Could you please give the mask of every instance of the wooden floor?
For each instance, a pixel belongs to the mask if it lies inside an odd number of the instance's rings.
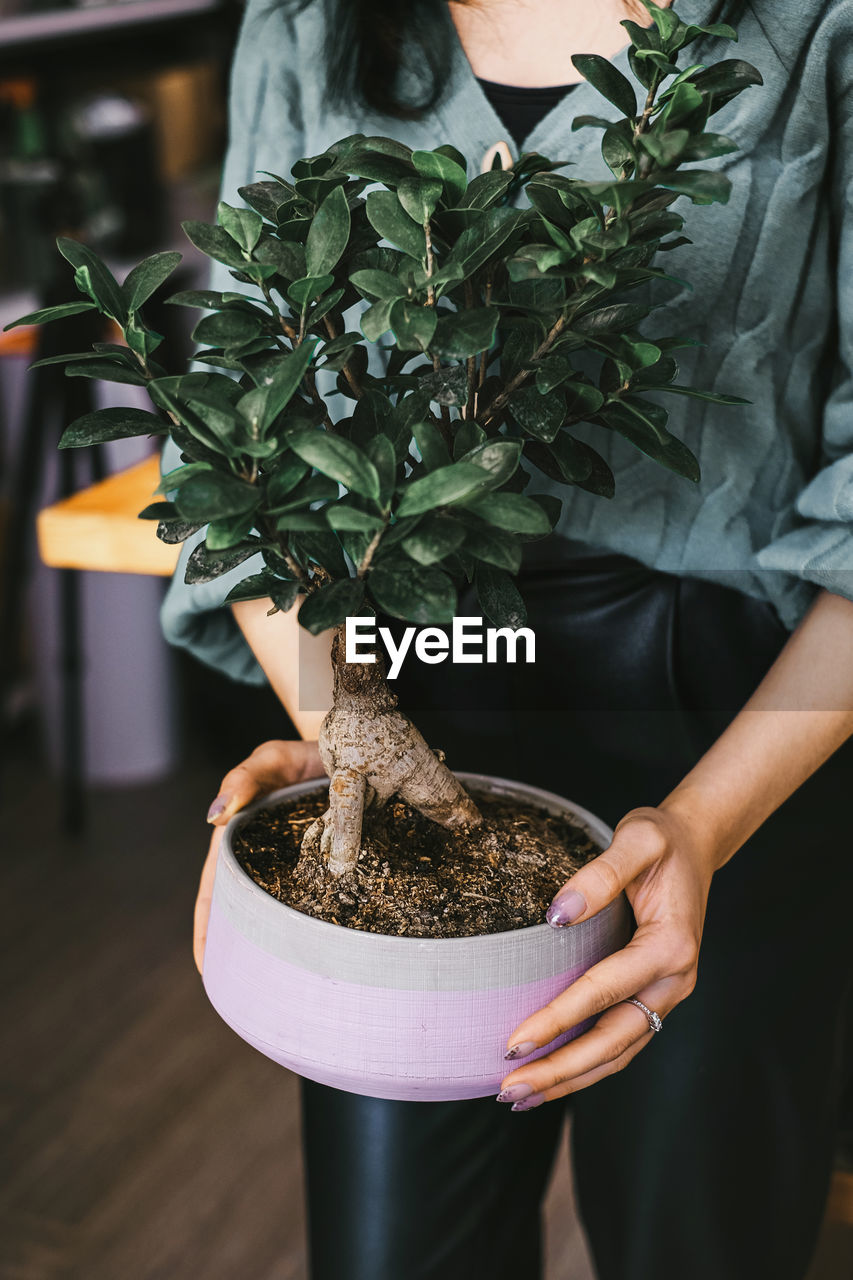
[[[298,1111],[294,1078],[244,1045],[216,1016],[205,1000],[190,954],[191,908],[206,835],[202,817],[217,777],[208,767],[162,785],[99,793],[93,797],[90,830],[82,844],[60,838],[54,786],[21,769],[4,803],[0,904],[5,1006],[0,1054],[0,1280],[306,1280]],[[575,1215],[565,1150],[548,1199],[548,1280],[594,1280]],[[853,1181],[839,1179],[813,1280],[848,1280],[853,1268]]]

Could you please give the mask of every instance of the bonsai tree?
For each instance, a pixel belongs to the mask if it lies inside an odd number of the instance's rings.
[[[239,191],[245,207],[219,204],[217,223],[186,222],[183,228],[194,246],[230,269],[234,290],[178,293],[169,302],[205,311],[193,333],[202,370],[167,377],[154,357],[162,338],[147,326],[142,308],[175,268],[181,255],[161,252],[134,268],[121,286],[91,248],[70,239],[57,240],[83,300],[25,316],[15,323],[39,323],[96,308],[119,325],[127,345],[98,343],[92,351],[63,356],[67,373],[146,387],[156,411],[104,408],[68,425],[59,447],[74,447],[141,434],[175,438],[182,464],[161,478],[162,500],[141,512],[170,544],[208,527],[186,564],[187,583],[208,582],[260,552],[265,566],[230,591],[228,601],[270,597],[275,610],[288,610],[302,597],[298,621],[313,634],[333,628],[334,703],[321,729],[319,750],[331,780],[328,811],[306,833],[303,849],[319,848],[333,877],[355,869],[364,808],[395,795],[447,828],[476,826],[481,814],[456,778],[397,705],[380,660],[347,664],[341,629],[346,617],[376,611],[417,624],[445,624],[454,617],[460,585],[472,583],[485,616],[498,627],[521,627],[526,613],[514,581],[525,540],[547,538],[560,516],[560,498],[535,492],[535,474],[609,498],[615,479],[600,453],[572,433],[580,422],[622,435],[651,460],[696,483],[700,469],[691,451],[670,430],[661,392],[733,404],[739,401],[678,383],[677,351],[684,337],[650,338],[643,324],[654,308],[653,282],[670,279],[659,258],[682,243],[682,215],[671,207],[681,195],[696,204],[727,201],[731,183],[720,173],[687,166],[736,150],[729,138],[707,130],[710,117],[761,75],[741,60],[679,66],[679,58],[701,35],[736,40],[731,27],[686,25],[674,11],[643,0],[654,21],[648,29],[626,20],[635,85],[601,56],[576,56],[574,66],[615,109],[615,118],[579,117],[573,128],[599,127],[610,179],[596,182],[558,172],[568,163],[528,152],[511,168],[467,178],[465,158],[451,145],[415,151],[390,138],[352,135],[292,167],[292,180],[270,173]]]

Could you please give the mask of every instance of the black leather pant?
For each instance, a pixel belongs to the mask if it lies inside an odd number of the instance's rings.
[[[850,920],[853,856],[848,809],[853,782],[853,741],[841,749],[772,817],[713,880],[696,991],[666,1019],[664,1030],[624,1071],[574,1096],[519,1115],[487,1099],[442,1103],[384,1101],[302,1082],[312,1280],[534,1280],[541,1275],[540,1207],[568,1105],[572,1106],[575,1185],[600,1280],[803,1280],[818,1229],[830,1172],[840,1075],[841,1016],[851,973]],[[671,790],[725,727],[771,665],[788,636],[771,608],[730,588],[652,571],[623,556],[596,556],[528,570],[522,585],[538,646],[535,667],[425,667],[410,661],[398,683],[401,699],[433,746],[445,748],[451,766],[530,782],[568,796],[615,824],[632,806],[656,804]],[[473,599],[460,612],[479,613]]]

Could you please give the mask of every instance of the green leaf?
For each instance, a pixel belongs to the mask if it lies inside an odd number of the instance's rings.
[[[123,292],[112,274],[100,257],[85,245],[69,237],[58,237],[56,242],[61,254],[76,268],[75,279],[84,284],[84,288],[101,311],[114,319],[123,326],[127,319],[127,310]]]
[[[351,223],[350,212],[343,186],[338,186],[323,201],[313,218],[306,242],[307,275],[317,277],[330,273],[342,256],[349,240]]]
[[[207,223],[192,220],[188,220],[181,223],[184,232],[190,241],[205,255],[230,267],[242,270],[248,265],[246,259],[236,243],[224,228]]]
[[[139,369],[134,370],[119,362],[108,360],[88,360],[67,363],[65,369],[66,376],[81,376],[128,385],[145,386],[148,380]]]
[[[302,459],[288,454],[279,461],[275,469],[269,477],[266,484],[266,505],[271,509],[275,509],[286,500],[288,496],[305,476],[310,468]]]
[[[631,329],[647,316],[649,308],[639,304],[618,303],[607,305],[585,313],[572,321],[572,331],[587,334],[594,335]]]
[[[273,592],[280,584],[280,579],[270,570],[266,568],[255,574],[249,575],[233,587],[224,598],[224,603],[229,603],[271,597]],[[219,560],[226,560],[225,556],[219,555]],[[201,550],[205,544],[201,544],[196,550]],[[205,553],[213,559],[210,552]]]
[[[226,310],[204,316],[197,324],[191,336],[194,342],[227,350],[241,347],[259,337],[262,332],[262,324],[258,316],[239,310]]]
[[[309,367],[320,338],[307,338],[292,352],[279,357],[275,371],[264,380],[264,385],[258,389],[264,399],[252,402],[251,408],[255,410],[256,417],[250,417],[250,421],[256,420],[261,433],[266,431],[292,399],[299,387]],[[242,408],[246,396],[239,403]]]
[[[390,327],[390,315],[395,299],[389,298],[383,298],[364,311],[360,320],[362,332],[369,341],[376,342]]]
[[[239,295],[210,290],[184,290],[172,295],[164,301],[168,305],[179,305],[202,309],[220,309],[224,308],[229,299],[239,298],[241,302],[245,304],[244,309],[250,309],[251,305],[248,300]]]
[[[400,350],[425,351],[430,344],[436,328],[437,318],[435,309],[412,301],[407,298],[399,298],[391,303],[389,314],[390,326]]]
[[[486,563],[516,574],[521,566],[522,551],[520,542],[503,531],[482,527],[478,529],[471,529],[466,533],[465,551]]]
[[[452,288],[464,278],[464,270],[459,264],[451,261],[429,277],[437,298],[449,288]],[[422,271],[420,275],[416,275],[416,284],[426,283],[426,273]]]
[[[349,570],[337,535],[327,528],[326,531],[312,531],[300,533],[290,538],[291,549],[300,561],[311,560],[320,565],[333,577],[343,579],[347,577]]]
[[[327,476],[320,474],[315,474],[308,477],[297,485],[291,492],[289,496],[269,509],[277,514],[281,514],[308,509],[311,504],[321,501],[337,500],[339,491],[337,482]]]
[[[485,431],[472,419],[466,419],[457,423],[453,440],[453,454],[454,460],[460,460],[468,453],[486,441],[487,437]]]
[[[734,406],[751,404],[750,400],[739,397],[712,392],[696,388],[671,383],[655,387],[656,391],[671,392],[721,405]]]
[[[362,335],[354,331],[348,331],[329,341],[325,342],[319,355],[325,359],[322,367],[329,367],[338,368],[337,360],[346,358],[354,347],[361,343]],[[336,363],[331,364],[333,357]]]
[[[234,476],[211,469],[204,474],[195,475],[177,491],[175,505],[182,516],[188,520],[202,520],[215,521],[247,513],[256,507],[260,497],[258,488],[245,483]]]
[[[655,3],[646,3],[646,0],[642,0],[652,17],[655,26],[660,34],[664,47],[683,26],[678,16],[670,9],[665,9]]]
[[[464,525],[446,513],[434,512],[426,517],[413,532],[404,537],[401,544],[405,552],[420,565],[428,566],[436,563],[459,548],[465,540],[466,531]]]
[[[276,529],[280,530],[321,533],[329,529],[325,508],[318,510],[294,510],[286,512],[276,519]]]
[[[354,507],[346,505],[342,502],[338,502],[329,508],[327,515],[327,520],[330,527],[336,531],[361,532],[370,534],[381,528],[384,522],[381,517],[369,514]]]
[[[398,277],[388,272],[376,269],[364,269],[353,272],[349,280],[362,294],[378,299],[386,299],[393,300],[407,295],[406,285],[402,283]]]
[[[438,624],[452,621],[456,609],[457,593],[451,579],[440,570],[416,565],[399,568],[378,563],[368,575],[368,588],[379,609],[392,616],[420,625]]]
[[[173,523],[183,520],[172,502],[163,501],[149,504],[139,513],[137,518],[142,519]]]
[[[432,217],[442,193],[443,188],[441,180],[415,178],[405,178],[397,187],[398,199],[409,216],[420,225],[424,224]]]
[[[478,599],[484,614],[492,624],[498,627],[508,627],[515,630],[525,625],[527,621],[527,612],[519,591],[509,574],[503,570],[487,565],[482,565],[477,568],[474,581]]]
[[[599,389],[586,382],[578,380],[573,380],[566,384],[564,389],[565,401],[567,415],[577,420],[591,417],[599,410],[604,402],[604,397]]]
[[[677,129],[666,131],[653,131],[640,135],[639,142],[658,164],[666,168],[678,162],[690,140],[690,132],[686,129]]]
[[[434,152],[447,157],[454,161],[463,171],[467,171],[467,162],[465,157],[462,152],[451,144],[446,143],[434,148]]]
[[[312,302],[334,285],[334,277],[329,274],[321,276],[309,276],[293,281],[287,289],[287,296],[299,310],[303,310]]]
[[[641,408],[638,404],[624,399],[609,404],[603,414],[608,426],[616,430],[650,458],[677,474],[698,483],[700,479],[699,462],[688,448],[655,420],[651,412],[656,406],[647,405]]]
[[[365,202],[368,219],[376,232],[410,257],[420,260],[426,257],[426,243],[424,229],[415,222],[404,210],[394,192],[388,191],[373,191],[368,194]]]
[[[275,272],[286,280],[291,281],[303,278],[308,274],[304,245],[270,236],[263,236],[255,250],[254,257],[261,263],[275,268]]]
[[[695,75],[692,80],[693,86],[704,94],[712,95],[714,99],[710,115],[719,110],[732,97],[748,87],[764,83],[760,72],[749,63],[742,60],[732,59],[715,63]]]
[[[26,325],[34,325],[47,323],[97,309],[96,304],[90,301],[86,302],[80,301],[44,308],[25,315],[5,325],[3,331],[5,332],[19,326]]]
[[[489,523],[509,532],[537,537],[545,536],[551,532],[551,524],[543,508],[531,499],[520,494],[508,493],[491,493],[465,500],[464,507]]]
[[[404,494],[397,512],[398,518],[420,514],[440,506],[451,505],[477,492],[486,482],[482,467],[476,466],[469,462],[460,461],[438,469],[422,477],[409,485]]]
[[[307,595],[299,611],[299,623],[312,634],[316,635],[344,623],[347,617],[356,615],[362,604],[365,592],[364,582],[356,578],[350,578],[328,584]]]
[[[228,518],[218,519],[209,525],[204,543],[211,552],[229,549],[241,543],[251,531],[255,519],[253,511]]]
[[[606,130],[602,142],[602,156],[614,175],[620,177],[632,170],[636,162],[636,158],[633,146],[627,141],[617,129],[611,128]]]
[[[574,367],[569,359],[558,354],[553,354],[540,359],[537,363],[535,382],[537,390],[542,394],[547,394],[565,382],[574,372]]]
[[[380,489],[377,471],[373,464],[358,446],[343,438],[324,431],[309,430],[296,432],[289,437],[288,442],[290,447],[298,456],[324,474],[345,485],[347,489],[378,502]]]
[[[571,57],[572,64],[590,84],[628,118],[635,118],[638,112],[635,91],[629,80],[607,59],[598,55],[585,55],[581,54]]]
[[[185,569],[184,582],[189,585],[207,583],[232,570],[258,552],[258,542],[252,542],[219,552],[212,552],[203,541],[195,548],[188,558]]]
[[[376,435],[364,444],[364,450],[376,469],[380,484],[380,504],[384,510],[388,508],[394,489],[396,473],[396,457],[394,445],[387,435]]]
[[[497,253],[517,228],[523,215],[519,210],[504,207],[490,209],[462,232],[452,249],[451,261],[459,264],[466,276],[470,276]]]
[[[161,418],[148,412],[133,408],[103,408],[78,418],[67,427],[60,438],[59,448],[81,447],[121,439],[148,435],[161,436],[169,433],[169,425]]]
[[[694,86],[686,81],[682,81],[661,97],[666,101],[659,117],[659,125],[661,129],[668,128],[674,122],[683,120],[702,108],[703,104],[703,97]]]
[[[427,470],[432,471],[449,464],[451,460],[445,441],[436,425],[430,422],[422,422],[414,425],[413,430],[413,435],[422,459]]]
[[[293,187],[278,181],[268,182],[258,181],[239,187],[237,193],[243,200],[271,223],[278,222],[280,211],[286,206],[293,194]]]
[[[467,372],[463,365],[449,367],[445,366],[419,377],[419,386],[429,394],[430,399],[441,405],[458,405],[467,401]]]
[[[162,475],[160,482],[154,492],[165,495],[178,489],[194,475],[205,473],[212,469],[208,462],[194,462],[187,464],[183,464],[167,473]]]
[[[737,30],[725,23],[715,23],[708,26],[698,26],[691,24],[686,27],[682,48],[698,39],[700,35],[706,34],[719,39],[738,40]]]
[[[396,186],[414,173],[411,163],[396,157],[384,155],[366,149],[355,153],[346,160],[346,170],[349,174],[391,187]]]
[[[162,252],[149,257],[132,269],[125,279],[122,286],[128,310],[132,312],[138,310],[169,277],[181,261],[182,255],[177,252]]]
[[[738,144],[730,138],[722,134],[707,132],[697,136],[693,136],[683,151],[681,158],[681,163],[694,162],[699,162],[733,153],[739,150]]]
[[[522,428],[538,439],[549,442],[555,437],[566,416],[566,406],[562,396],[554,393],[543,395],[534,387],[525,387],[513,394],[508,403],[510,411],[515,419]]]
[[[415,150],[412,154],[412,161],[418,171],[422,176],[439,180],[447,191],[450,205],[457,205],[464,195],[468,184],[466,169],[447,155],[438,150]]]
[[[512,183],[515,177],[514,171],[498,170],[480,174],[474,177],[468,185],[467,190],[458,202],[460,208],[468,208],[487,209],[501,199]]]
[[[723,174],[709,171],[685,171],[661,174],[658,179],[659,185],[688,196],[695,204],[728,203],[731,191],[731,180]]]
[[[489,489],[496,488],[505,483],[515,472],[521,457],[522,445],[520,441],[504,439],[491,439],[467,452],[460,461],[477,466],[487,472],[486,483]]]
[[[572,131],[575,132],[583,128],[592,127],[601,128],[607,130],[612,129],[618,123],[602,117],[584,114],[574,118],[572,124]]]
[[[607,463],[591,446],[573,437],[563,430],[549,446],[534,440],[525,445],[525,455],[548,476],[558,481],[576,485],[599,496],[611,498],[615,491],[615,483],[613,475]]]
[[[453,313],[440,313],[431,347],[432,351],[444,356],[454,358],[466,358],[487,350],[493,345],[500,314],[496,307],[487,306]]]
[[[233,207],[224,202],[219,202],[217,210],[218,222],[236,244],[248,254],[252,253],[258,242],[263,228],[263,221],[259,213],[251,209]]]

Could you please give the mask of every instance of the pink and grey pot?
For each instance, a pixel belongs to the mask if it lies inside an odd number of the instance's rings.
[[[471,1098],[496,1093],[508,1067],[503,1056],[509,1034],[522,1021],[599,960],[626,943],[631,915],[623,897],[581,925],[562,930],[543,924],[497,934],[445,939],[406,938],[353,930],[307,916],[283,904],[260,888],[240,866],[232,850],[231,835],[255,810],[317,789],[315,780],[276,791],[234,817],[227,827],[220,846],[204,961],[204,984],[210,1001],[227,1024],[256,1049],[301,1076],[351,1092],[387,1099],[436,1101]],[[460,773],[460,778],[474,789],[529,802],[570,817],[606,848],[613,832],[590,812],[554,794],[500,779]],[[584,1023],[563,1034],[549,1049],[581,1033]]]

